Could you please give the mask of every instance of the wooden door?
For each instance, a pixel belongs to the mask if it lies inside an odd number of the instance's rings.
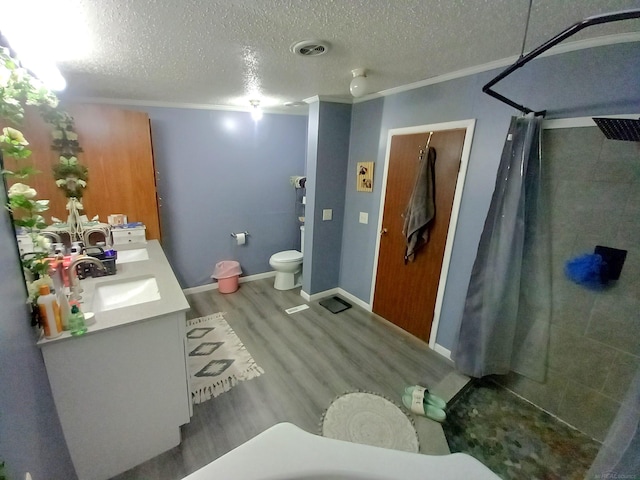
[[[393,136],[391,142],[384,209],[373,304],[373,311],[419,338],[428,342],[430,334],[453,202],[464,142],[466,129],[434,131],[429,144],[436,150],[435,173],[435,195],[436,213],[431,225],[429,242],[418,251],[413,262],[404,263],[405,237],[402,233],[403,223],[402,215],[408,204],[414,185],[419,165],[420,150],[424,148],[430,132]]]
[[[87,166],[89,177],[82,201],[85,214],[90,218],[98,214],[101,221],[106,223],[109,214],[126,213],[130,222],[140,221],[145,224],[147,239],[160,239],[160,228],[155,179],[155,172],[149,120],[147,113],[103,105],[89,105],[71,104],[67,110],[74,118],[76,131],[83,151],[79,156],[80,162]],[[44,215],[48,224],[52,215],[65,220],[68,214],[65,207],[67,200],[62,191],[56,187],[51,168],[58,162],[58,156],[50,147],[52,140],[50,126],[43,121],[35,109],[27,108],[24,125],[20,128],[28,140],[33,153],[28,161],[42,173],[32,177],[27,182],[37,190],[39,199],[50,199],[50,208]],[[8,161],[7,168],[14,166]]]

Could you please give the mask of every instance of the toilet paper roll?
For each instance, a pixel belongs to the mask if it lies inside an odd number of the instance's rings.
[[[246,237],[245,233],[237,233],[236,235],[237,245],[244,245],[246,242]]]

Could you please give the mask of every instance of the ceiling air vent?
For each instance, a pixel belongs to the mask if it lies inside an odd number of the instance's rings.
[[[321,55],[325,53],[329,50],[329,43],[322,41],[317,41],[302,41],[295,44],[291,46],[291,51],[296,54],[307,57],[313,56],[317,56]]]

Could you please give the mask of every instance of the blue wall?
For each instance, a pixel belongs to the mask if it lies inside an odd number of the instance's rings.
[[[304,173],[307,138],[307,117],[268,114],[256,126],[247,113],[159,108],[147,108],[152,121],[155,160],[160,173],[159,190],[162,197],[163,246],[184,287],[207,283],[214,263],[227,258],[238,258],[247,274],[269,271],[268,258],[274,251],[298,247],[298,224],[295,217],[295,192],[289,184],[289,176]],[[312,251],[332,244],[325,254],[331,255],[341,251],[339,285],[368,303],[370,296],[387,133],[390,128],[477,118],[476,128],[445,295],[438,342],[450,349],[461,315],[470,272],[494,184],[498,161],[512,110],[480,92],[494,72],[489,72],[350,106],[327,107],[328,118],[336,120],[335,127],[324,123],[320,103],[315,120],[309,119],[309,145],[315,148],[317,174],[317,200],[309,198],[314,228],[332,227],[328,236],[317,239]],[[36,479],[75,479],[52,399],[42,359],[26,317],[23,288],[15,249],[4,248],[0,250],[0,306],[0,458],[7,461],[11,478],[20,478],[29,469]],[[497,90],[535,108],[549,108],[549,118],[640,111],[640,45],[636,43],[603,47],[539,59],[499,85]],[[358,161],[376,161],[373,193],[355,193],[355,166]],[[0,240],[3,247],[13,243],[13,234],[6,211],[0,220]],[[348,112],[352,111],[347,165],[339,157],[344,144],[331,145],[331,140],[349,133]],[[252,234],[246,247],[234,247],[229,233],[248,229]],[[334,222],[321,222],[321,209],[334,208]],[[369,212],[369,225],[358,224],[358,213]],[[333,177],[322,165],[334,165],[338,170]],[[327,271],[335,275],[332,265]],[[340,228],[341,208],[344,214]]]
[[[29,470],[34,479],[72,480],[76,477],[61,429],[47,377],[43,359],[39,348],[35,346],[36,339],[34,331],[31,327],[26,305],[26,292],[20,271],[18,255],[13,229],[6,209],[2,208],[0,220],[0,270],[2,277],[0,281],[0,414],[0,461],[5,461],[9,479],[22,479]],[[5,199],[4,182],[0,182],[0,198]]]
[[[159,172],[158,191],[162,199],[161,215],[163,247],[183,288],[211,283],[210,275],[216,262],[223,260],[238,260],[245,276],[269,271],[268,258],[277,251],[299,248],[299,232],[295,209],[295,191],[289,182],[289,176],[304,174],[306,151],[306,116],[294,115],[266,114],[256,123],[247,112],[217,111],[150,107],[136,109],[148,111],[151,121],[156,168]],[[244,231],[251,233],[245,246],[236,245],[230,233]]]
[[[479,240],[495,182],[495,176],[510,117],[517,112],[481,92],[482,86],[499,71],[493,71],[449,81],[354,105],[353,110],[346,196],[345,222],[343,229],[340,287],[366,302],[370,300],[380,202],[388,129],[475,118],[477,120],[446,288],[444,296],[437,342],[451,350],[462,313],[467,287]],[[640,44],[628,43],[578,51],[537,59],[497,85],[496,90],[534,109],[548,109],[548,118],[555,118],[617,113],[637,113],[640,109]],[[357,161],[376,161],[373,194],[355,192],[353,177]],[[359,211],[369,212],[369,225],[357,224]]]
[[[351,105],[325,102],[317,102],[310,105],[307,170],[308,181],[306,190],[308,202],[305,213],[305,239],[303,289],[308,295],[337,287],[339,283],[342,234],[344,215],[351,115]],[[332,209],[332,221],[323,221],[323,209]]]

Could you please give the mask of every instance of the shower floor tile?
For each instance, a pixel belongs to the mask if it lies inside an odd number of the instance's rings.
[[[510,479],[583,480],[600,447],[599,443],[492,382],[483,380],[474,382],[449,408],[443,427],[451,452],[462,452],[472,455],[505,480]]]

